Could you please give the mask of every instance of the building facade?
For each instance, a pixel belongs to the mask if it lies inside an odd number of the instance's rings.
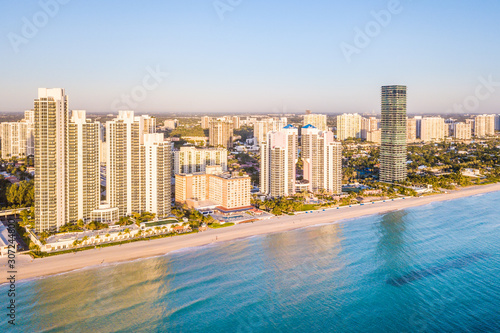
[[[280,118],[268,118],[254,121],[254,137],[256,141],[256,144],[260,146],[262,142],[267,141],[267,133],[271,131],[278,131],[288,125],[288,120],[285,116]]]
[[[171,142],[164,139],[163,133],[147,133],[143,135],[145,141],[141,146],[141,154],[143,171],[144,178],[140,180],[145,183],[141,188],[141,203],[140,212],[149,212],[155,214],[157,218],[163,218],[169,216],[171,211],[171,174],[172,152],[172,146]]]
[[[454,123],[453,126],[453,137],[458,140],[471,140],[472,136],[472,127],[470,123],[458,122],[460,123]]]
[[[425,142],[439,142],[444,140],[446,135],[446,127],[445,120],[440,117],[423,117],[421,121],[421,140]]]
[[[211,119],[209,126],[209,145],[216,147],[233,148],[233,122],[222,118],[220,119]]]
[[[406,112],[407,90],[406,86],[397,85],[391,86],[383,86],[381,94],[381,139],[380,162],[380,181],[392,183],[405,180],[407,175],[407,146],[406,139],[407,135],[406,130]]]
[[[79,110],[73,110],[68,127],[68,169],[69,175],[68,179],[69,195],[69,222],[75,222],[81,219],[89,222],[92,218],[92,211],[99,208],[100,202],[100,151],[99,132],[100,124],[91,120],[86,118],[86,112]]]
[[[223,148],[200,148],[191,146],[189,147],[182,147],[178,150],[174,150],[174,165],[173,170],[174,174],[182,173],[189,174],[193,173],[204,172],[207,166],[212,166],[217,165],[221,166],[222,171],[227,171],[227,150]]]
[[[261,161],[260,184],[260,192],[271,197],[281,197],[295,194],[296,176],[296,165],[298,157],[298,129],[288,124],[286,127],[276,132],[269,132],[267,135],[267,140],[261,144]]]
[[[63,89],[57,88],[52,89],[38,88],[38,98],[34,100],[35,135],[35,228],[38,233],[50,230],[59,230],[60,227],[69,222],[68,191],[68,126],[69,122],[68,99]]]
[[[327,123],[327,116],[322,114],[318,114],[306,113],[303,120],[303,126],[311,125],[320,130],[321,131],[326,131],[328,130]]]
[[[340,194],[342,190],[342,147],[341,143],[335,140],[333,132],[321,131],[310,124],[302,128],[302,140],[301,149],[303,164],[303,170],[304,180],[309,181],[309,191],[314,193],[325,192],[332,194]]]
[[[357,114],[344,114],[336,116],[336,120],[337,138],[340,140],[345,140],[349,138],[361,138],[361,127],[362,119],[361,115]]]

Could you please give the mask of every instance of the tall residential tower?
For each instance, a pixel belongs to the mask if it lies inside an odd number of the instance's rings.
[[[407,175],[407,146],[406,119],[407,87],[400,85],[394,85],[392,86],[383,86],[381,96],[381,136],[380,165],[380,181],[392,183],[405,180]]]

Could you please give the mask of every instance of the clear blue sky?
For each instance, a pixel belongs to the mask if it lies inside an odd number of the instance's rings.
[[[0,0],[0,83],[1,87],[0,112],[31,109],[38,87],[63,87],[69,96],[71,109],[85,109],[91,112],[111,112],[119,104],[113,102],[142,84],[148,68],[158,68],[170,74],[133,108],[140,112],[271,112],[281,110],[283,105],[287,112],[302,112],[306,109],[326,113],[380,111],[380,86],[388,84],[408,84],[408,113],[446,113],[455,103],[462,104],[467,97],[473,96],[482,76],[500,82],[500,0],[485,0],[478,2],[459,0],[400,0],[399,13],[393,14],[388,24],[371,35],[369,46],[359,47],[359,54],[353,54],[349,64],[341,49],[342,42],[355,46],[355,28],[365,29],[373,19],[371,11],[387,10],[389,1],[222,0],[218,2],[238,4],[230,11],[224,12],[222,21],[214,6],[215,0],[117,1],[73,0],[64,5],[44,24],[43,10],[38,1]],[[500,85],[487,97],[483,97],[474,112],[500,113]],[[33,24],[34,16],[40,20],[38,32],[32,36],[23,37],[24,18]],[[25,38],[16,51],[12,40],[14,35]]]

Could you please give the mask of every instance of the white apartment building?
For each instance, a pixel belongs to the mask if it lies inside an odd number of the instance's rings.
[[[357,114],[348,114],[338,115],[336,118],[337,138],[340,140],[345,140],[349,138],[361,138],[361,125],[362,119],[361,115]]]
[[[302,128],[302,157],[304,165],[304,180],[309,181],[309,192],[318,192],[325,191],[331,194],[340,194],[342,190],[342,146],[340,142],[335,140],[333,132],[330,131],[326,132],[318,129],[311,125],[308,125]]]
[[[141,153],[141,146],[144,142],[143,134],[154,133],[154,129],[151,118],[146,116],[134,116],[134,111],[119,111],[118,117],[113,120],[106,123],[106,139],[107,157],[106,178],[107,182],[106,195],[107,203],[119,209],[119,215],[122,216],[130,215],[134,212],[142,212],[141,195],[144,191],[144,171]]]
[[[461,122],[457,123],[453,123],[453,137],[458,140],[471,140],[472,136],[472,127],[471,123],[468,123]]]
[[[421,121],[421,140],[425,142],[438,141],[443,141],[445,137],[445,123],[443,118],[439,117],[423,117]]]
[[[64,89],[56,88],[52,89],[38,88],[38,98],[34,100],[35,137],[35,230],[40,233],[49,230],[57,230],[63,225],[69,222],[68,191],[68,125],[69,121],[68,102]]]
[[[221,148],[201,148],[191,146],[187,147],[182,147],[178,150],[174,150],[174,162],[173,171],[175,174],[182,173],[188,174],[200,172],[205,172],[207,166],[212,166],[217,165],[221,166],[223,172],[227,171],[227,149]]]
[[[304,117],[303,122],[303,126],[311,125],[315,127],[321,131],[326,131],[328,130],[327,123],[327,116],[328,115],[307,113]]]
[[[141,186],[141,211],[145,211],[156,214],[156,217],[163,218],[170,215],[171,207],[171,165],[172,155],[171,157],[172,146],[170,141],[165,141],[163,133],[149,133],[144,135],[144,142],[141,146],[143,162],[144,172],[144,179],[140,180],[144,182],[144,186]]]
[[[361,138],[365,140],[367,140],[369,131],[370,132],[377,131],[379,128],[379,121],[380,120],[375,117],[371,117],[367,118],[362,117],[361,128]]]
[[[495,134],[495,115],[491,114],[492,115],[485,114],[483,115],[479,115],[474,117],[474,136],[479,137],[494,136]]]
[[[261,144],[261,161],[260,184],[260,192],[271,197],[281,197],[295,194],[296,190],[296,164],[298,157],[298,129],[290,125],[288,125],[279,131],[272,131],[267,134],[267,140]]]
[[[68,179],[69,195],[69,222],[75,222],[80,219],[89,222],[92,218],[92,211],[99,208],[100,202],[100,150],[99,133],[100,123],[92,121],[86,118],[86,111],[80,110],[73,110],[68,127],[68,169],[69,175]]]

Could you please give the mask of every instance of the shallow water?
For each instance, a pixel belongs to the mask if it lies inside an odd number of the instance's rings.
[[[166,256],[74,272],[31,281],[18,283],[17,308],[17,324],[14,329],[7,325],[4,314],[0,327],[1,332],[267,332],[275,331],[342,332],[500,332],[500,220],[496,211],[500,201],[500,192],[436,203],[416,208],[283,233],[257,237],[172,253]],[[0,286],[0,297],[5,305],[7,288]]]

